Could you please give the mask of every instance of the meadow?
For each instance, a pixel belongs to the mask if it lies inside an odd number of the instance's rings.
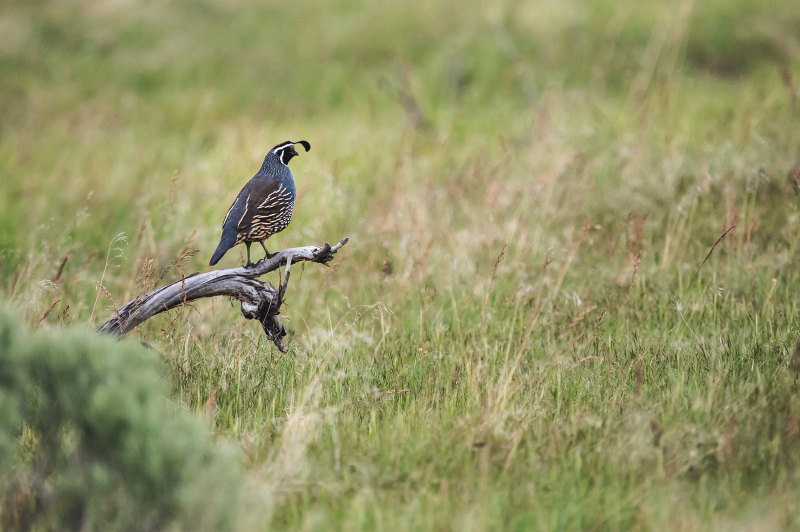
[[[113,2],[11,0],[0,8],[0,328],[0,454],[3,528],[131,529],[472,530],[779,530],[800,528],[800,180],[800,15],[796,0],[616,1],[267,2],[223,1]],[[307,139],[313,148],[291,162],[299,193],[290,227],[269,241],[270,250],[351,239],[328,268],[313,264],[293,268],[285,306],[288,353],[282,354],[224,297],[153,317],[121,342],[96,337],[93,331],[126,301],[187,274],[207,270],[229,204],[272,146],[287,139]],[[137,526],[162,492],[178,498]],[[241,245],[216,265],[227,269],[245,262]]]

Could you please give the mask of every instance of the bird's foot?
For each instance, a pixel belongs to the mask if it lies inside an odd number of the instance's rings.
[[[251,268],[257,265],[256,264],[250,261],[249,261],[242,267],[247,268]]]
[[[264,249],[265,255],[264,259],[261,260],[268,260],[275,256],[278,253],[270,253],[262,241],[262,248]]]

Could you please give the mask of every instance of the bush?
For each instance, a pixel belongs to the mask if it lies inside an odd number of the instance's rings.
[[[87,331],[73,330],[31,333],[22,330],[9,313],[0,310],[0,470],[2,474],[1,524],[3,529],[43,528],[97,530],[128,529],[147,530],[168,528],[221,529],[233,527],[237,515],[241,462],[229,449],[217,447],[201,422],[168,401],[161,363],[156,355],[138,344],[100,337]]]

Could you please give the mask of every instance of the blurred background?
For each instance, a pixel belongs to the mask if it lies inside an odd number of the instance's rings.
[[[290,228],[269,240],[270,250],[351,239],[329,269],[308,265],[292,277],[288,297],[289,357],[277,356],[256,325],[243,320],[237,307],[220,298],[153,318],[131,336],[152,345],[169,367],[172,399],[194,412],[213,407],[217,436],[241,445],[258,490],[270,492],[273,526],[311,526],[332,518],[338,526],[441,526],[459,519],[487,527],[518,526],[604,528],[725,525],[726,509],[747,508],[734,523],[788,527],[797,508],[798,405],[790,360],[797,330],[798,188],[800,184],[800,5],[796,0],[538,1],[319,2],[5,0],[0,15],[0,296],[26,327],[96,327],[129,299],[194,271],[206,271],[228,207],[272,146],[287,139],[311,141],[312,149],[291,162],[299,194]],[[244,247],[228,252],[219,268],[244,263]],[[770,495],[759,503],[747,495],[751,483]],[[610,489],[602,495],[588,489],[593,478]],[[772,516],[762,505],[774,502],[788,509]],[[776,395],[763,396],[765,374]]]
[[[315,150],[295,163],[299,197],[292,229],[274,238],[274,247],[353,237],[347,268],[354,278],[379,273],[385,261],[402,275],[424,276],[452,260],[480,261],[484,252],[496,257],[504,243],[537,262],[560,240],[563,228],[600,221],[608,210],[649,212],[653,224],[687,187],[709,174],[726,182],[763,165],[785,174],[797,160],[796,115],[800,12],[792,1],[626,2],[433,2],[393,5],[366,3],[135,2],[120,0],[112,2],[6,2],[0,20],[2,75],[0,162],[2,283],[6,294],[20,294],[22,276],[33,285],[17,303],[40,312],[59,296],[82,321],[101,274],[108,291],[121,300],[138,290],[137,277],[147,259],[156,270],[182,256],[187,269],[202,270],[218,238],[222,218],[239,188],[254,174],[268,148],[287,138],[309,138]],[[521,234],[552,241],[514,244]],[[59,286],[38,283],[54,278],[66,256]],[[416,264],[429,254],[437,264]],[[237,264],[235,251],[223,265]],[[563,194],[544,203],[543,194]],[[739,111],[758,102],[758,111]]]

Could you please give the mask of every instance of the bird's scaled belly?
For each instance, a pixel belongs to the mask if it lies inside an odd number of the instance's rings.
[[[252,225],[247,231],[240,232],[237,236],[236,244],[244,242],[257,242],[265,240],[271,236],[283,230],[288,226],[288,223],[279,222],[267,225],[265,224]]]

